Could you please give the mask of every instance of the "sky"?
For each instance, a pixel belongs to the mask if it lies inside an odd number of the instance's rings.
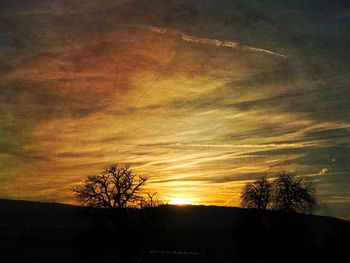
[[[123,0],[0,0],[0,197],[7,198],[69,203],[75,203],[72,188],[80,183],[86,176],[98,173],[112,163],[127,163],[136,173],[149,176],[147,188],[158,192],[162,199],[186,198],[195,204],[238,206],[242,185],[263,175],[273,178],[279,171],[286,170],[309,178],[315,182],[323,214],[350,218],[350,71],[350,30],[350,4],[345,1],[307,0],[266,1],[250,0],[168,0]]]

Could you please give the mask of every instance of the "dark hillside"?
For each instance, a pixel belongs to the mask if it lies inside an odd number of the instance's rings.
[[[225,260],[229,262],[277,262],[283,258],[283,262],[293,262],[300,259],[315,260],[327,259],[332,260],[345,255],[350,239],[350,223],[339,219],[327,217],[296,214],[288,214],[272,211],[261,213],[255,210],[226,207],[200,206],[166,206],[150,211],[158,218],[150,217],[144,222],[144,229],[136,228],[127,233],[133,238],[123,236],[124,234],[116,233],[106,221],[88,217],[83,213],[81,208],[69,205],[20,201],[0,200],[0,230],[2,262],[106,262],[117,262],[116,250],[118,246],[129,247],[126,243],[133,239],[132,251],[137,251],[137,257],[147,262],[212,262]]]
[[[0,216],[1,214],[0,223],[3,225],[9,225],[21,227],[24,223],[25,225],[44,226],[56,226],[54,227],[73,225],[75,226],[78,222],[73,219],[79,215],[80,208],[78,207],[64,204],[52,203],[47,203],[26,201],[6,200],[0,200]]]

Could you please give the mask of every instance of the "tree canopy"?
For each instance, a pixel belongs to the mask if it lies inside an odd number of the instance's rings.
[[[142,187],[147,181],[147,176],[138,176],[127,166],[112,165],[100,174],[87,177],[83,185],[79,186],[74,189],[77,198],[81,203],[83,205],[98,208],[106,208],[114,210],[116,209],[121,210],[127,207],[134,207],[138,205],[142,197]]]
[[[317,204],[316,195],[316,191],[312,182],[303,177],[299,177],[293,174],[286,172],[281,172],[278,177],[273,183],[273,208],[279,210],[289,212],[295,212],[310,213],[316,208]]]
[[[248,208],[255,208],[260,210],[264,210],[269,207],[276,210],[291,212],[311,213],[317,206],[316,191],[312,182],[303,177],[298,176],[297,175],[284,171],[278,174],[277,178],[269,182],[266,177],[259,178],[254,182],[246,184],[241,194],[241,206]]]
[[[255,208],[261,210],[265,210],[269,204],[271,200],[271,183],[267,180],[266,176],[258,179],[254,182],[246,184],[241,195],[241,205],[244,207],[251,208]]]

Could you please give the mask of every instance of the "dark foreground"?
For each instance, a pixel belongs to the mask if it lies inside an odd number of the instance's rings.
[[[291,214],[269,211],[263,213],[253,210],[223,207],[187,206],[182,207],[166,206],[143,211],[130,211],[131,224],[125,225],[117,231],[103,216],[100,211],[87,215],[85,211],[78,207],[66,205],[18,201],[0,200],[0,262],[157,262],[287,262],[322,261],[336,262],[348,257],[350,244],[350,223],[336,218]]]

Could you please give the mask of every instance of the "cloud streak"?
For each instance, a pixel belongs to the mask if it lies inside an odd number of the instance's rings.
[[[168,34],[170,35],[179,37],[182,41],[198,44],[203,44],[212,46],[230,48],[243,51],[250,51],[259,53],[263,53],[271,55],[278,56],[283,58],[287,58],[287,56],[283,54],[281,54],[268,50],[260,48],[253,47],[248,45],[244,45],[234,41],[227,41],[209,38],[205,38],[192,35],[185,34],[177,31],[173,29],[154,27],[156,26],[151,26],[150,31],[160,34]]]

